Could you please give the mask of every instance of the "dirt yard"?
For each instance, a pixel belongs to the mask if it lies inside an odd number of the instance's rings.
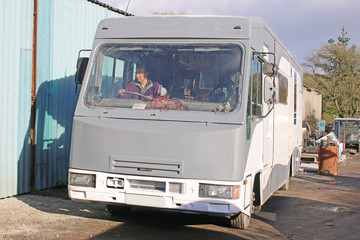
[[[42,191],[34,191],[30,194],[23,195],[4,199],[0,199],[0,239],[144,239],[304,239],[360,239],[360,155],[350,156],[344,161],[339,164],[339,176],[322,176],[308,168],[302,172],[298,172],[291,181],[289,191],[277,191],[263,207],[261,211],[252,217],[250,227],[246,230],[231,229],[225,220],[203,216],[169,213],[137,209],[130,215],[126,217],[113,217],[108,213],[104,204],[74,202],[68,199],[66,188],[59,188]]]

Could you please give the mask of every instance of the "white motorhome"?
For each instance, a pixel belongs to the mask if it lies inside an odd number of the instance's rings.
[[[222,16],[149,16],[145,17],[132,17],[103,20],[98,26],[90,58],[79,58],[76,80],[82,86],[74,116],[68,190],[70,198],[74,200],[105,202],[110,213],[119,214],[127,212],[133,207],[141,207],[229,217],[231,226],[245,229],[250,221],[251,212],[256,206],[260,206],[279,188],[287,188],[289,181],[299,166],[302,140],[301,127],[302,111],[302,70],[285,47],[261,18]],[[145,76],[148,82],[145,90],[140,84],[137,69]],[[146,92],[150,87],[155,89],[151,96]]]

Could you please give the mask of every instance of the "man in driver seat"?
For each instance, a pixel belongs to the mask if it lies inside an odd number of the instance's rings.
[[[136,69],[136,81],[131,81],[126,88],[127,89],[121,89],[117,92],[120,96],[124,96],[128,99],[139,99],[144,100],[145,98],[150,99],[157,98],[160,96],[159,91],[160,86],[158,82],[153,82],[149,79],[148,78],[148,72],[146,71],[146,67],[143,65],[139,65]]]

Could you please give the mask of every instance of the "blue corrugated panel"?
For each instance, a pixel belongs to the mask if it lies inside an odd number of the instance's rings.
[[[30,190],[30,142],[29,137],[31,98],[31,74],[32,64],[33,0],[2,0],[0,3],[0,54],[0,127],[0,198],[27,192]]]
[[[37,61],[37,90],[36,107],[37,105],[35,168],[35,185],[36,189],[42,189],[67,184],[67,174],[69,163],[70,146],[72,122],[72,118],[76,102],[74,95],[75,88],[74,79],[78,50],[86,48],[91,48],[96,29],[99,22],[103,19],[109,17],[121,17],[121,15],[112,12],[106,9],[84,0],[39,0],[38,5],[38,38]]]

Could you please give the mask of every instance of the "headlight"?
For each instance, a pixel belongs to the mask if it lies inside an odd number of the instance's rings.
[[[239,198],[239,186],[234,186],[216,185],[204,184],[200,184],[199,187],[199,197],[219,198],[231,199],[235,199]]]
[[[87,174],[71,173],[70,174],[69,181],[69,185],[78,186],[91,187],[95,188],[96,176],[96,175]]]

